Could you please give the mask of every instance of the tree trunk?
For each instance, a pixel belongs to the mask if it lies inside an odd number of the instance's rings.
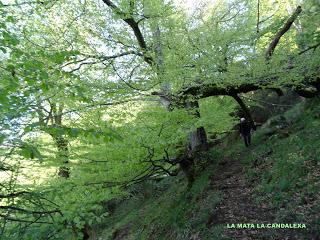
[[[188,145],[190,150],[193,152],[201,150],[206,150],[208,147],[207,136],[205,130],[203,126],[199,127],[194,131],[189,134],[189,143]]]
[[[68,166],[69,160],[69,150],[68,145],[69,143],[67,139],[57,133],[53,134],[52,135],[52,136],[55,142],[58,152],[58,158],[62,164],[59,168],[58,175],[59,176],[67,179],[68,178],[70,177],[70,170]],[[51,104],[51,109],[53,114],[52,119],[52,125],[58,128],[62,126],[62,115],[64,107],[63,103],[58,105],[56,104]]]
[[[185,157],[183,161],[179,162],[181,163],[179,164],[181,169],[185,175],[187,180],[188,185],[186,186],[189,188],[191,188],[195,179],[195,175],[194,162],[193,158],[187,157]]]
[[[234,95],[233,97],[237,102],[240,106],[246,118],[250,123],[253,130],[254,129],[255,131],[256,127],[254,121],[252,117],[249,109],[244,102],[238,95]]]
[[[194,153],[199,150],[206,149],[208,145],[206,133],[204,127],[198,127],[197,129],[189,134],[188,144],[187,144],[185,157],[183,159],[179,164],[187,179],[189,189],[192,185],[195,179],[194,160]],[[164,81],[163,77],[164,71],[164,60],[162,47],[161,42],[161,34],[159,26],[154,27],[153,35],[155,46],[154,50],[156,57],[155,57],[158,77],[161,83],[161,94],[159,95],[161,104],[165,106],[168,111],[172,111],[172,106],[170,97],[171,95],[171,86],[169,82]],[[185,107],[189,113],[197,118],[200,118],[199,106],[198,101],[186,101]]]
[[[68,166],[67,166],[69,162],[69,153],[68,144],[68,140],[61,136],[55,136],[52,138],[54,138],[58,151],[58,157],[62,162],[62,166],[59,167],[58,176],[65,178],[69,178],[70,176],[70,170]]]
[[[81,231],[83,235],[83,240],[88,240],[90,237],[89,231],[90,232],[89,230],[90,228],[88,224],[85,224],[81,230]]]
[[[202,150],[206,150],[208,147],[207,137],[206,132],[203,126],[201,126],[189,134],[188,145],[188,150],[189,154],[193,155],[196,151]],[[186,108],[189,113],[197,118],[200,118],[199,105],[198,100],[193,100],[195,101],[188,101],[186,104]]]
[[[206,132],[203,126],[199,127],[198,127],[193,131],[189,133],[189,134],[186,152],[186,155],[184,159],[180,164],[180,166],[186,177],[188,182],[188,188],[191,188],[195,179],[195,167],[194,160],[196,152],[203,150],[207,150],[208,149],[208,145]],[[187,101],[185,105],[185,107],[189,113],[189,114],[194,116],[196,118],[200,118],[199,105],[198,101],[196,100],[192,100],[194,101]]]

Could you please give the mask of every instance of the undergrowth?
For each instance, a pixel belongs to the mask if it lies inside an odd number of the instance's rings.
[[[276,210],[276,222],[295,222],[308,224],[307,230],[299,232],[301,239],[320,232],[319,224],[320,200],[319,194],[320,190],[319,178],[320,174],[320,112],[319,99],[300,103],[282,115],[272,118],[260,129],[254,133],[252,146],[245,148],[243,142],[239,140],[227,147],[214,147],[200,157],[198,163],[198,176],[191,189],[187,189],[185,181],[182,174],[175,178],[168,178],[156,183],[146,183],[138,188],[131,198],[120,203],[106,222],[99,226],[101,239],[153,239],[157,240],[166,239],[217,239],[222,240],[221,233],[226,229],[220,225],[208,227],[208,220],[221,200],[221,194],[210,186],[212,177],[216,172],[218,162],[227,158],[237,158],[245,168],[244,172],[248,185],[254,189],[253,199],[259,204],[268,204]],[[277,239],[274,235],[269,239]]]

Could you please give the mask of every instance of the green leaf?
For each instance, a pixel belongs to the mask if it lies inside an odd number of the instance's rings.
[[[7,53],[7,52],[6,48],[2,47],[0,47],[0,51],[4,52],[2,53]]]
[[[16,46],[19,42],[19,40],[14,36],[5,31],[3,32],[2,33],[2,34],[4,42],[10,45]]]
[[[34,146],[26,143],[24,143],[21,148],[20,153],[20,155],[24,157],[25,158],[31,159],[38,158],[41,162],[43,159],[43,158],[41,154],[38,149]]]
[[[5,135],[1,134],[0,135],[0,144],[2,144],[3,143],[5,139]]]

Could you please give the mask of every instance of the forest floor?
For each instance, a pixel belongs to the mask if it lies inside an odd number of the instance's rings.
[[[108,210],[110,214],[106,221],[95,228],[96,236],[90,239],[108,240],[154,240],[168,239],[177,240],[320,240],[320,107],[319,100],[308,103],[301,103],[282,115],[272,118],[253,135],[253,144],[247,149],[239,138],[232,138],[219,145],[214,146],[197,159],[198,168],[196,180],[191,189],[186,188],[186,182],[182,173],[174,178],[166,178],[159,182],[147,182],[133,188],[129,196],[125,199],[120,200],[112,211]],[[285,229],[229,228],[238,223],[246,224],[277,223],[305,223],[308,229]]]
[[[245,178],[245,170],[239,160],[240,152],[236,158],[226,158],[220,162],[217,171],[218,175],[212,175],[211,182],[212,187],[221,193],[222,198],[215,211],[210,217],[208,221],[208,228],[214,226],[212,225],[227,224],[231,226],[222,234],[233,239],[242,239],[251,240],[261,239],[261,229],[239,229],[231,228],[232,224],[242,223],[247,224],[273,223],[275,219],[275,211],[266,204],[257,204],[252,197],[253,187],[248,184]],[[246,151],[250,151],[250,147],[249,149]]]

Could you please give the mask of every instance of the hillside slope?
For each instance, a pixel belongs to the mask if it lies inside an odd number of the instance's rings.
[[[319,98],[314,100],[301,102],[284,114],[271,119],[253,134],[253,145],[246,149],[239,138],[233,141],[228,141],[228,147],[223,143],[210,149],[199,157],[197,164],[198,177],[191,189],[187,189],[183,176],[168,178],[156,183],[146,183],[133,189],[127,199],[105,204],[110,216],[107,222],[103,222],[92,231],[92,239],[179,239],[183,240],[188,239],[244,239],[248,240],[271,239],[315,240],[320,239],[320,114]],[[268,223],[298,223],[305,224],[307,228],[291,229],[274,229],[270,228],[258,229],[256,224],[254,228],[229,228],[238,223],[251,223],[255,224]]]

